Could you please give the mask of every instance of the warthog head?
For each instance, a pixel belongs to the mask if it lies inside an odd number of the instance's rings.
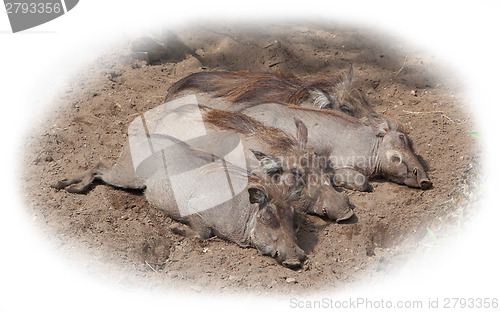
[[[379,175],[389,180],[400,184],[404,184],[411,187],[426,189],[432,187],[432,183],[427,176],[423,167],[413,150],[412,145],[407,136],[403,133],[396,130],[389,130],[386,134],[381,137],[381,142],[379,148],[377,170]]]
[[[252,243],[262,254],[276,257],[277,261],[284,266],[290,268],[295,268],[300,266],[305,259],[305,252],[297,245],[296,232],[296,226],[295,222],[296,214],[292,204],[295,199],[273,184],[267,185],[253,185],[248,189],[250,201],[254,206],[255,213],[252,219],[250,234],[250,239]]]
[[[319,154],[307,147],[308,131],[306,126],[299,120],[295,119],[297,130],[297,144],[293,146],[286,156],[271,156],[259,152],[253,151],[255,156],[262,163],[260,164],[274,184],[281,185],[288,187],[292,195],[296,195],[297,199],[293,206],[299,211],[313,213],[330,219],[339,221],[348,219],[353,215],[347,195],[339,192],[334,189],[331,183],[331,165],[329,161],[329,155],[325,155]]]
[[[373,115],[377,115],[365,98],[364,94],[360,89],[355,86],[355,73],[351,64],[349,71],[344,73],[342,77],[333,77],[329,79],[321,79],[312,83],[312,86],[308,90],[313,103],[313,107],[321,109],[333,109],[357,118],[368,117]]]

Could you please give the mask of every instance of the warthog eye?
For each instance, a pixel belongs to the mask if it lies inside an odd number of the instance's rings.
[[[416,167],[413,171],[413,174],[416,175],[417,175],[417,171]]]
[[[341,111],[347,114],[352,115],[352,112],[350,108],[346,105],[341,105],[340,107]]]

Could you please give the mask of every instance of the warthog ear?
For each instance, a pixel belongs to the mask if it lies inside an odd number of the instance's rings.
[[[403,156],[402,155],[399,151],[395,150],[390,150],[386,152],[386,157],[387,161],[396,163],[401,164],[403,160]]]
[[[389,131],[394,129],[395,125],[383,118],[378,116],[370,116],[366,117],[362,117],[361,121],[371,126],[373,130],[377,133],[376,136],[379,137],[384,137]]]
[[[248,190],[249,196],[249,200],[251,204],[257,203],[262,206],[263,205],[268,202],[268,198],[263,188],[255,186],[254,187],[250,187]]]
[[[355,76],[353,68],[352,63],[350,63],[349,70],[348,72],[344,74],[343,80],[348,83],[351,84],[354,82],[355,78]]]
[[[256,151],[251,149],[252,152],[259,161],[262,168],[269,174],[274,174],[280,172],[283,168],[281,160],[277,157],[273,156],[270,156],[259,151]]]
[[[350,64],[350,68],[348,72],[343,75],[342,81],[341,81],[335,86],[336,90],[337,98],[342,99],[343,99],[346,93],[351,89],[352,85],[355,80],[355,76],[352,64]]]
[[[339,82],[334,85],[333,94],[331,94],[334,102],[338,107],[341,111],[349,115],[352,115],[351,109],[346,105],[343,104],[346,97],[350,93],[353,86],[353,83],[355,79],[354,71],[351,63],[350,68],[348,72],[344,74],[342,78]]]
[[[393,129],[398,132],[405,133],[403,134],[408,134],[408,130],[401,124],[392,124],[391,127],[392,125],[391,129]]]
[[[304,123],[299,119],[294,117],[294,121],[297,128],[297,130],[296,134],[299,145],[300,148],[305,149],[307,148],[308,136],[308,130]]]

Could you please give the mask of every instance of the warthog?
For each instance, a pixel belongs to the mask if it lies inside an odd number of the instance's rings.
[[[277,127],[290,133],[293,129],[293,118],[302,119],[302,115],[315,110],[322,121],[321,126],[311,121],[305,124],[312,130],[310,138],[313,149],[332,148],[331,155],[336,171],[334,185],[359,190],[368,190],[368,178],[379,176],[401,184],[426,189],[432,186],[422,166],[413,151],[409,138],[399,130],[397,125],[387,120],[374,111],[366,101],[361,91],[353,87],[354,75],[352,65],[350,71],[341,77],[314,78],[310,80],[300,79],[293,75],[282,73],[214,72],[204,72],[192,74],[173,84],[166,97],[170,99],[186,94],[190,90],[195,90],[199,101],[210,107],[234,111],[240,111],[262,122],[267,126]],[[378,164],[374,164],[374,141],[384,142],[383,146],[394,161],[386,162],[377,156]],[[355,133],[346,134],[353,124],[358,124]],[[298,105],[304,106],[302,110],[289,111]],[[364,129],[366,137],[361,139],[359,129]],[[251,115],[261,109],[268,109],[268,117],[264,111]],[[346,141],[346,137],[353,138],[350,142]],[[290,112],[280,116],[281,111]],[[318,109],[307,110],[307,106]],[[358,140],[368,144],[357,144]],[[324,140],[326,145],[320,145]]]
[[[411,142],[405,134],[392,127],[383,131],[378,127],[374,127],[360,120],[332,110],[322,110],[300,107],[292,105],[287,106],[278,104],[267,103],[265,104],[255,105],[242,111],[243,113],[260,121],[265,125],[276,127],[290,133],[294,128],[294,118],[300,118],[309,130],[309,144],[313,149],[328,148],[331,152],[329,158],[335,170],[334,184],[355,190],[364,191],[368,189],[368,179],[379,176],[394,182],[416,188],[427,189],[433,186],[422,165],[413,150]]]
[[[166,99],[169,100],[184,90],[192,90],[204,93],[209,93],[214,97],[225,98],[230,102],[235,104],[248,102],[253,103],[270,102],[296,105],[321,109],[333,109],[358,118],[382,118],[367,102],[362,91],[353,84],[355,77],[353,69],[350,65],[350,70],[341,76],[335,76],[323,74],[306,78],[300,78],[292,74],[282,72],[270,73],[253,73],[245,71],[230,72],[224,71],[200,72],[189,75],[174,83],[169,89]]]
[[[193,155],[201,161],[207,164],[202,177],[191,181],[194,189],[206,187],[203,181],[216,180],[220,172],[229,169],[233,183],[237,179],[241,179],[247,185],[243,190],[226,201],[208,209],[187,215],[182,214],[176,202],[176,198],[168,174],[162,167],[158,167],[156,171],[146,179],[137,177],[131,164],[129,145],[127,143],[117,164],[111,168],[101,164],[82,174],[72,178],[59,181],[53,187],[75,193],[85,193],[96,179],[115,187],[127,189],[145,189],[145,195],[148,201],[155,207],[165,212],[168,216],[190,226],[176,224],[171,228],[175,233],[205,239],[214,235],[235,243],[243,247],[256,247],[262,254],[275,257],[280,264],[292,268],[300,266],[305,258],[305,252],[297,245],[296,234],[296,211],[294,207],[298,198],[297,186],[286,187],[265,181],[241,168],[234,166],[229,163],[213,163],[217,156],[189,148],[177,148],[175,156],[181,159],[192,159]],[[207,200],[208,194],[191,194],[191,202],[197,202]],[[169,166],[167,171],[174,171],[178,168]]]

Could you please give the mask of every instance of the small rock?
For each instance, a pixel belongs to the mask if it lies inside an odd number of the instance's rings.
[[[415,90],[413,90],[409,93],[412,94],[410,95],[417,96],[417,94]]]
[[[294,278],[290,277],[285,279],[286,283],[297,283],[297,280]]]

